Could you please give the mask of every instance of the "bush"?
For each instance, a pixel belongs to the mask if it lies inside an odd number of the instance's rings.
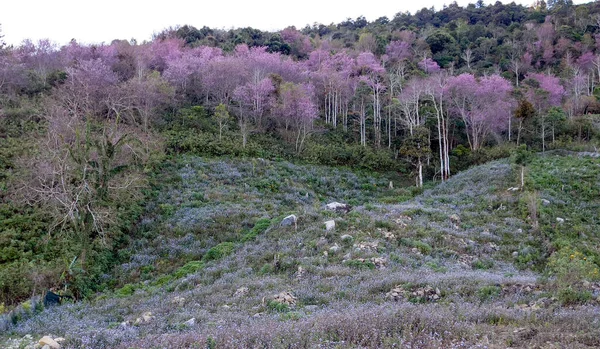
[[[416,248],[423,254],[430,254],[432,250],[432,247],[428,244],[424,242],[407,238],[401,238],[400,243],[406,246]]]
[[[272,300],[271,300],[267,302],[267,308],[272,312],[284,313],[289,311],[290,309],[288,305],[284,303],[282,303]]]
[[[477,290],[477,295],[482,302],[499,296],[501,291],[501,288],[497,286],[489,285],[491,286],[485,286]]]
[[[126,284],[121,288],[116,291],[117,296],[120,297],[125,297],[133,295],[133,294],[135,291],[135,286],[132,284]]]
[[[217,260],[222,258],[232,253],[235,248],[235,244],[232,242],[223,242],[209,249],[202,259],[203,262],[207,262],[213,260]]]
[[[345,166],[375,171],[397,171],[406,172],[406,166],[401,162],[394,159],[394,154],[387,149],[375,150],[371,148],[358,145],[352,145],[344,143],[321,143],[309,142],[305,150],[302,155],[302,159],[310,163],[332,166]]]
[[[562,305],[575,305],[584,304],[592,299],[592,293],[588,291],[584,290],[578,290],[571,287],[567,287],[559,289],[557,297]]]
[[[173,275],[176,278],[181,278],[186,276],[189,274],[194,273],[198,271],[204,267],[204,262],[200,261],[192,261],[187,263],[183,266],[178,269]],[[167,279],[165,283],[169,281]]]
[[[246,242],[255,239],[258,235],[263,233],[269,228],[271,224],[271,220],[267,218],[262,218],[264,219],[259,219],[255,224],[253,228],[242,237],[242,242]]]
[[[375,265],[374,263],[368,260],[361,260],[355,259],[357,260],[349,260],[344,263],[348,266],[359,269],[367,269],[374,270],[376,266]]]
[[[559,286],[570,285],[583,281],[583,280],[594,281],[600,280],[600,269],[596,263],[593,255],[587,256],[569,246],[567,246],[552,254],[549,259],[547,267],[551,273],[556,276],[556,281]]]
[[[472,266],[473,269],[486,270],[491,269],[494,265],[494,261],[491,259],[480,259],[473,261],[471,266]]]

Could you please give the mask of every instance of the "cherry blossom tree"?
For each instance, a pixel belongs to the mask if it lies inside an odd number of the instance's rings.
[[[441,68],[439,67],[438,63],[433,60],[433,59],[426,57],[418,63],[419,68],[423,70],[427,74],[439,72]]]
[[[270,78],[265,78],[261,79],[259,74],[255,73],[254,79],[246,84],[237,87],[234,91],[233,98],[239,105],[245,109],[252,119],[252,120],[257,127],[262,127],[263,125],[264,118],[274,104],[274,97],[275,87]]]
[[[511,109],[512,103],[510,95],[512,88],[510,83],[498,75],[493,75],[477,79],[471,74],[463,74],[449,79],[446,95],[451,106],[450,111],[461,118],[465,124],[467,129],[467,137],[471,150],[478,150],[483,144],[487,135],[492,131],[500,131],[507,128],[506,120],[512,116]]]
[[[295,151],[298,153],[302,152],[307,138],[311,134],[314,120],[318,117],[318,110],[314,100],[314,87],[309,84],[305,84],[283,83],[280,89],[280,96],[278,104],[275,110],[276,117],[284,124],[284,134],[288,140],[293,142],[295,146]]]
[[[356,63],[357,75],[359,75],[361,80],[371,89],[372,95],[373,117],[373,124],[375,136],[375,144],[378,148],[381,144],[381,132],[382,118],[381,111],[382,103],[381,99],[383,93],[386,89],[384,76],[385,70],[376,58],[371,52],[361,52],[356,59]]]
[[[546,125],[545,119],[547,110],[552,107],[560,106],[565,93],[564,87],[560,83],[560,79],[554,76],[540,73],[531,73],[527,75],[528,85],[526,92],[526,97],[532,104],[537,111],[537,115],[540,119],[540,132],[542,143],[542,150],[545,151]]]

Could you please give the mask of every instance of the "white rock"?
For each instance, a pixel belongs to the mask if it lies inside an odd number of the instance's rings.
[[[456,224],[460,224],[461,222],[460,216],[457,215],[457,214],[453,214],[448,217],[452,223]]]
[[[195,324],[196,319],[194,318],[190,318],[192,319],[187,320],[184,324],[191,327],[192,326],[196,325]]]
[[[346,234],[341,236],[341,240],[345,242],[351,242],[353,239],[354,238],[350,235]]]
[[[298,219],[296,215],[292,214],[284,218],[281,223],[281,226],[289,226],[294,225],[295,227],[297,223],[297,219]]]
[[[329,231],[335,229],[335,222],[334,220],[331,220],[324,222],[326,229],[326,231]]]
[[[237,297],[246,295],[249,291],[250,290],[246,287],[239,287],[234,294],[234,297]]]
[[[327,203],[326,207],[328,210],[343,211],[349,211],[351,207],[350,205],[342,203],[336,202],[332,202],[328,204]]]
[[[547,206],[551,204],[551,202],[549,200],[543,199],[541,201],[544,206]]]
[[[45,346],[50,346],[48,347],[54,349],[58,349],[60,348],[60,344],[58,343],[53,339],[49,336],[43,336],[38,342],[40,345]]]
[[[337,253],[341,248],[337,243],[335,244],[329,248],[329,251],[332,253]]]
[[[185,298],[183,297],[177,296],[172,299],[171,303],[176,304],[179,306],[183,306],[185,303]]]
[[[556,219],[557,223],[561,224],[565,222],[565,219],[558,217]]]

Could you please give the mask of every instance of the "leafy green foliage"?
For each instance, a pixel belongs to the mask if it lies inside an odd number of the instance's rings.
[[[204,261],[192,261],[187,263],[176,271],[173,275],[176,278],[181,278],[193,273],[194,273],[204,268]],[[215,252],[213,252],[214,256]]]
[[[242,242],[247,242],[253,240],[259,235],[265,232],[271,225],[271,221],[267,218],[262,218],[264,219],[259,219],[251,230],[242,237]]]
[[[209,262],[207,261],[217,260],[229,255],[233,252],[235,248],[235,244],[232,242],[222,242],[216,246],[209,249],[202,259],[203,262]]]

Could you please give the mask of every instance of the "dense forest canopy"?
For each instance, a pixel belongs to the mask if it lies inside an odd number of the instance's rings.
[[[193,152],[214,155],[288,156],[310,162],[346,165],[378,170],[411,168],[417,187],[428,179],[445,180],[457,170],[469,165],[466,154],[480,154],[488,145],[525,144],[540,150],[593,139],[598,133],[600,66],[600,2],[574,6],[571,1],[539,1],[532,7],[497,2],[486,7],[481,0],[464,8],[454,3],[438,11],[425,8],[413,14],[401,13],[370,22],[361,17],[330,25],[317,24],[300,29],[292,27],[272,33],[250,28],[223,30],[188,25],[162,30],[149,42],[115,40],[109,44],[83,45],[73,41],[60,48],[49,39],[8,47],[0,40],[0,185],[1,193],[0,302],[15,302],[41,287],[56,285],[61,275],[83,295],[94,287],[116,257],[116,247],[126,243],[126,232],[139,214],[139,203],[150,180],[149,169],[162,153]],[[54,233],[67,231],[73,239],[52,239]],[[42,260],[44,265],[35,267],[29,262]]]

